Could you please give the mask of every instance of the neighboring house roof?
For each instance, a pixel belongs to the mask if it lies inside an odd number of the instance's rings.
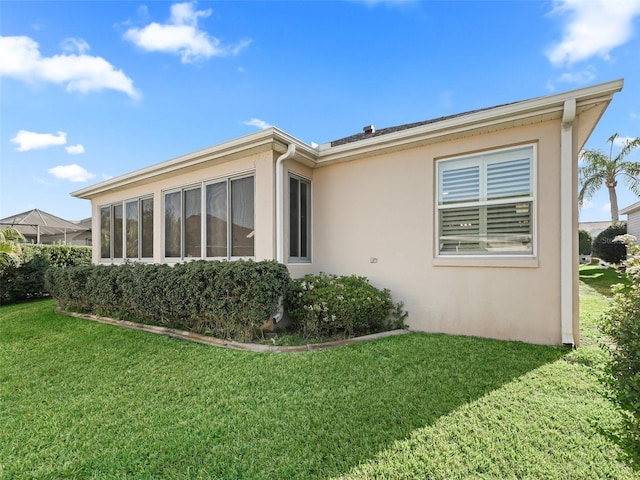
[[[39,228],[40,235],[56,235],[75,232],[85,231],[90,229],[73,222],[66,220],[38,209],[34,209],[29,211],[8,217],[0,220],[0,225],[9,225],[13,226],[24,235],[36,235]]]
[[[598,222],[579,222],[579,229],[589,232],[594,238],[600,233],[611,225],[611,221],[602,221]]]
[[[567,102],[575,106],[576,115],[590,110],[597,121],[579,122],[575,127],[576,145],[581,148],[615,93],[622,89],[623,80],[617,80],[571,91],[444,117],[382,129],[377,132],[358,134],[318,146],[308,145],[276,127],[272,127],[229,141],[160,163],[72,192],[73,196],[87,199],[100,194],[151,182],[174,175],[178,170],[182,173],[201,168],[203,162],[212,165],[226,162],[253,153],[272,151],[284,154],[290,146],[295,146],[294,159],[312,168],[320,168],[327,165],[425,145],[554,120],[562,119]]]
[[[619,211],[619,214],[628,215],[635,212],[640,210],[640,202],[637,202]]]

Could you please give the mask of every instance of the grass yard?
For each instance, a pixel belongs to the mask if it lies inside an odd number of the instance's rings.
[[[483,339],[414,333],[330,350],[293,354],[262,354],[224,350],[77,319],[56,314],[51,300],[0,307],[0,479],[107,478],[111,479],[192,478],[256,479],[323,478],[466,478],[623,479],[640,478],[610,436],[620,421],[614,406],[603,397],[597,375],[599,364],[596,319],[606,305],[607,279],[583,269],[581,291],[586,331],[585,347],[572,352],[565,349]]]

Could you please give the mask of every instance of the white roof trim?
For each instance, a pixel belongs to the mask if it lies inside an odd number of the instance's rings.
[[[624,208],[619,211],[619,214],[627,215],[636,211],[640,210],[640,201]]]

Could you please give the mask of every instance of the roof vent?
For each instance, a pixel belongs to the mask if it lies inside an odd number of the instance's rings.
[[[364,127],[363,128],[363,132],[366,134],[370,134],[375,133],[375,129],[374,125],[368,125]]]

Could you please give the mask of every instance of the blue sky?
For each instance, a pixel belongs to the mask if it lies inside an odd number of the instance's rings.
[[[274,125],[305,142],[323,143],[359,132],[368,123],[380,128],[556,93],[624,77],[624,90],[618,93],[585,147],[607,149],[606,139],[616,131],[623,138],[640,136],[640,0],[476,1],[226,1],[222,2],[114,1],[1,1],[0,11],[0,218],[37,208],[74,221],[90,216],[90,202],[71,197],[68,193],[97,182]],[[608,220],[608,197],[604,189],[581,209],[581,221]],[[639,200],[623,186],[618,193],[621,208]],[[639,149],[629,159],[640,160]]]

